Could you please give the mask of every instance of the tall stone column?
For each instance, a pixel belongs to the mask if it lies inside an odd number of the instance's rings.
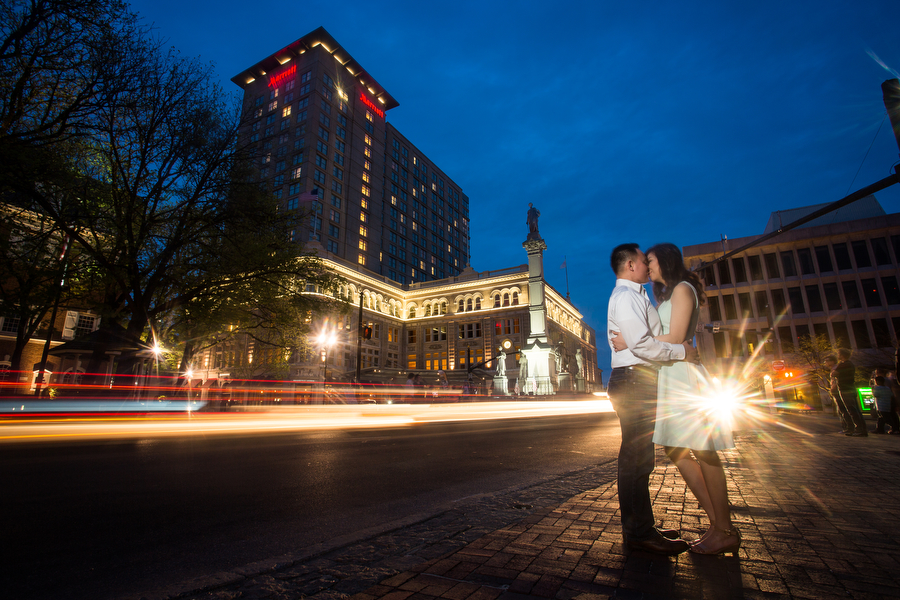
[[[524,393],[538,395],[551,395],[555,393],[551,377],[554,360],[552,349],[547,336],[546,306],[544,288],[543,251],[547,249],[547,245],[534,227],[523,244],[528,256],[529,277],[528,286],[530,329],[528,338],[523,351],[527,357],[528,371]]]

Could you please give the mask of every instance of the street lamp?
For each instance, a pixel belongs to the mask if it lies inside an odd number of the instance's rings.
[[[327,381],[327,357],[328,349],[333,346],[336,340],[336,336],[334,330],[322,330],[317,339],[318,344],[322,348],[321,353],[324,368],[323,377],[323,392]]]

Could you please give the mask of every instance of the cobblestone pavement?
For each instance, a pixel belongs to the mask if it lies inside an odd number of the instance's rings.
[[[559,600],[741,598],[900,598],[900,481],[900,436],[871,434],[868,438],[846,437],[837,433],[837,421],[830,415],[779,416],[776,424],[736,435],[737,448],[723,453],[735,523],[743,535],[743,546],[735,557],[700,556],[687,553],[672,558],[623,551],[614,477],[615,462],[562,477],[537,486],[471,502],[428,520],[293,564],[265,563],[197,582],[198,593],[161,592],[145,598],[237,599],[350,598],[354,600],[473,600],[555,598]],[[682,529],[686,538],[698,537],[705,527],[700,510],[675,469],[660,452],[651,482],[655,513],[662,526]]]

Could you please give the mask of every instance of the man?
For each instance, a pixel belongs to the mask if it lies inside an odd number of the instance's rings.
[[[836,355],[828,355],[823,360],[824,366],[830,373],[830,393],[834,408],[835,413],[839,415],[843,434],[852,434],[854,427],[853,421],[850,414],[844,406],[840,396],[840,392],[838,386],[838,378],[835,372],[838,363]]]
[[[647,283],[649,272],[646,257],[636,243],[619,245],[612,251],[611,266],[617,277],[616,285],[610,298],[608,313],[608,338],[619,332],[628,345],[626,350],[613,352],[611,373],[608,384],[608,394],[619,419],[622,439],[618,460],[618,496],[622,518],[623,536],[626,548],[670,555],[686,551],[689,546],[675,531],[661,531],[656,528],[649,493],[649,479],[654,467],[655,451],[652,441],[657,401],[657,380],[659,363],[676,360],[696,360],[697,352],[690,343],[675,344],[656,341],[653,336],[659,334],[661,327],[658,314],[650,302],[643,284]]]
[[[852,422],[852,430],[845,431],[845,435],[859,437],[868,437],[868,431],[860,407],[855,382],[855,365],[850,361],[851,351],[843,348],[838,350],[839,361],[834,371],[837,378],[840,399]]]

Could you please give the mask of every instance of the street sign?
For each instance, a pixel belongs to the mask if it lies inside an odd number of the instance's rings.
[[[785,369],[785,365],[784,361],[780,360],[777,360],[772,362],[772,366],[773,370],[777,371],[781,371]]]

